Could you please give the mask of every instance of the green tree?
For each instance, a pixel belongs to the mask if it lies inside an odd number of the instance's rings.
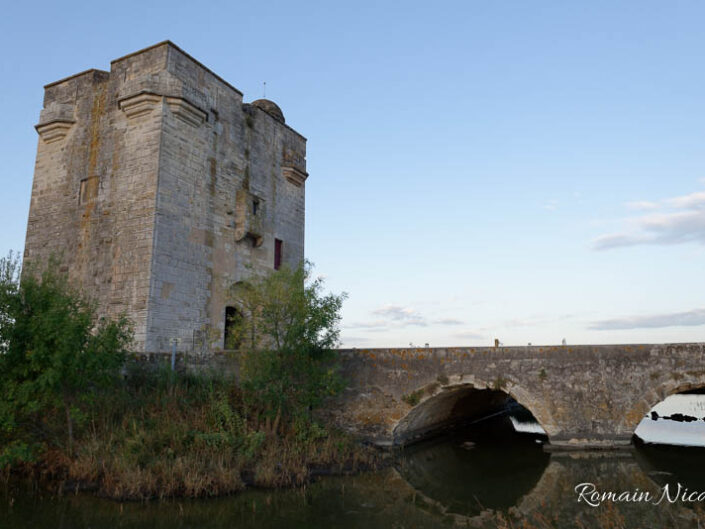
[[[73,453],[74,423],[81,413],[80,405],[89,402],[95,391],[111,383],[117,376],[124,363],[125,355],[132,340],[132,332],[128,321],[123,317],[115,321],[97,317],[95,307],[68,284],[66,277],[58,272],[57,261],[52,258],[41,275],[30,270],[20,274],[19,260],[11,254],[8,258],[0,259],[0,442],[0,447],[0,461],[30,455],[33,447],[41,446],[44,420],[47,414],[58,412],[64,415],[68,452]]]
[[[322,294],[323,282],[321,278],[311,278],[311,264],[307,262],[295,269],[284,266],[280,270],[233,285],[232,292],[237,311],[229,326],[232,330],[229,337],[231,347],[237,345],[239,355],[240,379],[245,395],[255,399],[269,417],[274,419],[274,430],[282,414],[295,417],[308,417],[310,410],[319,405],[322,399],[339,391],[342,385],[335,362],[339,336],[340,311],[346,295]]]

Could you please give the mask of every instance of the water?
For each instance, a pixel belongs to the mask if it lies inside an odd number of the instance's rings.
[[[405,481],[426,500],[434,503],[446,513],[474,517],[489,509],[496,510],[506,510],[514,506],[535,488],[550,461],[550,455],[544,452],[541,445],[527,438],[524,442],[512,441],[482,443],[458,437],[450,440],[446,439],[411,447],[396,464],[396,469]]]
[[[705,480],[699,469],[705,468],[705,459],[702,455],[643,449],[620,455],[546,454],[532,443],[480,444],[467,448],[460,439],[419,445],[402,456],[392,468],[356,476],[323,478],[303,489],[275,491],[252,490],[230,497],[220,499],[121,504],[82,494],[59,497],[31,493],[19,486],[8,487],[0,493],[0,527],[16,529],[87,529],[91,528],[158,529],[222,529],[235,527],[245,529],[348,528],[383,529],[428,528],[446,526],[495,527],[493,510],[524,520],[557,519],[557,527],[573,527],[577,520],[589,528],[598,527],[600,519],[610,515],[609,507],[594,508],[578,502],[573,489],[579,483],[592,482],[601,490],[648,490],[656,494],[664,484],[681,482],[692,489],[705,490]],[[627,518],[626,527],[697,527],[697,513],[691,506],[682,504],[628,504],[619,506],[620,513]]]
[[[180,529],[269,528],[273,529],[328,528],[402,529],[447,526],[474,527],[496,527],[496,513],[518,522],[531,520],[534,527],[572,527],[579,522],[589,528],[597,527],[611,516],[625,516],[625,527],[670,527],[697,528],[700,513],[693,505],[681,503],[653,505],[642,503],[620,504],[618,515],[607,505],[592,507],[579,500],[573,488],[580,483],[592,483],[601,491],[650,491],[656,498],[667,484],[674,486],[680,483],[692,490],[705,491],[705,450],[648,446],[621,453],[581,453],[551,454],[544,452],[540,443],[541,436],[533,432],[511,433],[516,420],[501,418],[452,438],[440,439],[411,447],[400,454],[392,467],[356,476],[323,478],[302,489],[274,491],[252,490],[227,498],[122,504],[84,494],[56,496],[47,493],[31,492],[19,483],[0,487],[0,528],[25,529],[153,528]]]
[[[227,498],[122,504],[84,494],[57,496],[44,492],[32,492],[21,484],[0,484],[0,529],[89,529],[106,528],[143,529],[189,529],[262,528],[267,529],[334,528],[396,529],[450,527],[497,527],[497,515],[513,521],[515,527],[564,527],[693,528],[705,527],[705,502],[619,503],[616,511],[608,501],[595,508],[578,499],[575,486],[590,482],[599,492],[649,492],[656,500],[667,485],[673,493],[679,485],[691,491],[705,491],[705,449],[646,445],[624,452],[545,453],[540,443],[546,438],[538,425],[517,417],[497,417],[457,436],[418,444],[402,452],[390,468],[356,476],[323,478],[301,489],[273,491],[252,490]],[[671,427],[669,441],[684,435],[696,439],[705,422],[689,423],[649,419],[638,426],[647,438],[657,427],[663,435]],[[668,400],[655,409],[661,416],[677,412],[705,416],[702,397]]]

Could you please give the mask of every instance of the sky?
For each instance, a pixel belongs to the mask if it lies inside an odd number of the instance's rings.
[[[341,325],[342,345],[349,347],[491,345],[496,337],[505,345],[680,342],[705,341],[705,72],[703,64],[705,2],[626,1],[302,2],[171,2],[13,2],[5,5],[0,19],[2,124],[0,134],[3,191],[0,195],[0,254],[23,249],[37,139],[35,128],[42,105],[43,85],[90,68],[109,69],[109,61],[168,38],[245,93],[245,102],[266,96],[279,104],[289,124],[307,137],[306,255],[331,292],[347,292]]]

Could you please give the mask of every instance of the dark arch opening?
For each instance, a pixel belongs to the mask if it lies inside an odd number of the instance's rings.
[[[468,385],[443,391],[419,403],[394,429],[394,443],[405,447],[396,462],[397,470],[412,487],[447,512],[467,516],[475,516],[487,509],[505,509],[516,505],[522,497],[534,489],[547,467],[551,455],[541,447],[549,439],[530,411],[501,389],[477,389]]]
[[[241,344],[240,336],[236,332],[241,321],[242,315],[236,307],[230,306],[225,306],[224,338],[224,349],[229,350],[238,350]]]
[[[504,440],[516,441],[523,438],[542,443],[547,441],[547,436],[532,413],[501,389],[479,389],[467,386],[462,386],[443,391],[425,400],[412,409],[393,430],[394,445],[407,445],[441,436],[454,436],[463,435],[471,442],[496,442]]]

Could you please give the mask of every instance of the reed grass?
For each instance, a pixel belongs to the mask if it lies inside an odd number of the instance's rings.
[[[13,470],[31,474],[42,482],[57,483],[61,490],[95,490],[98,494],[120,500],[181,497],[204,497],[236,493],[249,485],[264,487],[281,487],[304,484],[317,472],[346,472],[373,467],[380,461],[375,450],[361,445],[343,433],[304,418],[281,417],[274,421],[245,399],[234,380],[214,373],[198,374],[176,374],[164,369],[156,370],[137,365],[132,367],[123,384],[99,392],[80,413],[72,456],[60,440],[61,416],[49,414],[41,420],[46,434],[45,448],[36,462]]]

